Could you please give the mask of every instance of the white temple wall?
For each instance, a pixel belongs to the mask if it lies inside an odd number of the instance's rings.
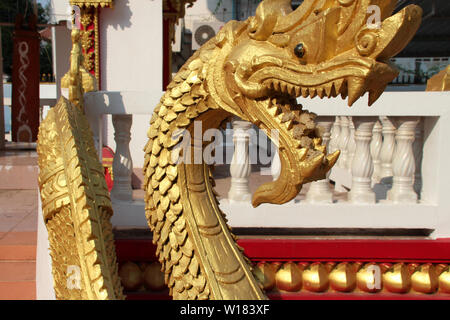
[[[156,88],[162,88],[162,69],[163,49],[162,26],[162,1],[122,0],[115,3],[114,8],[101,10],[100,19],[101,90],[116,91],[147,91]],[[148,105],[149,115],[134,115],[131,133],[130,149],[135,168],[142,168],[144,157],[143,149],[147,141],[146,132],[149,126],[150,116],[155,105]],[[115,150],[115,146],[111,116],[107,116],[104,137],[105,144]]]
[[[72,46],[71,37],[71,30],[64,26],[53,26],[52,29],[53,70],[55,75],[56,89],[57,98],[59,98],[61,90],[60,86],[62,77],[66,74],[69,69],[70,63],[70,54]]]

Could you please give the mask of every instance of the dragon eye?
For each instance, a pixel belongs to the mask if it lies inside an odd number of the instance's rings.
[[[294,52],[297,57],[302,58],[305,54],[305,48],[303,44],[304,43],[300,43],[294,48]]]

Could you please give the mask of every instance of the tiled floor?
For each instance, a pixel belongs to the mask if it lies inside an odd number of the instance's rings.
[[[35,286],[36,270],[35,266],[37,231],[38,194],[37,190],[0,190],[0,299],[35,299],[36,291]]]

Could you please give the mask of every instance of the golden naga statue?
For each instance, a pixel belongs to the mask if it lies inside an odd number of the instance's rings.
[[[51,109],[40,126],[37,146],[39,171],[39,183],[44,221],[48,231],[56,299],[123,299],[122,288],[118,274],[118,268],[112,229],[110,218],[113,213],[111,203],[102,168],[94,144],[93,136],[84,112],[83,93],[96,89],[95,80],[82,66],[82,59],[79,30],[73,29],[72,34],[71,68],[62,80],[62,87],[67,88],[69,99],[61,97],[56,106]]]
[[[306,0],[293,12],[290,0],[264,0],[257,9],[255,16],[243,21],[231,21],[189,59],[173,79],[151,118],[144,167],[146,198],[146,215],[170,293],[176,299],[266,299],[265,295],[253,274],[251,264],[237,244],[216,199],[210,166],[201,159],[206,145],[201,139],[206,130],[219,127],[235,115],[256,125],[270,135],[275,129],[278,133],[278,145],[282,168],[278,180],[260,186],[251,200],[255,207],[263,203],[281,204],[292,200],[299,192],[304,183],[322,179],[338,158],[339,152],[327,155],[314,121],[315,115],[303,109],[296,101],[297,97],[348,97],[349,106],[369,91],[369,105],[373,104],[398,73],[388,62],[408,44],[420,25],[422,10],[413,4],[391,17],[397,0]],[[59,121],[74,136],[69,139],[74,149],[59,149],[38,154],[52,162],[47,175],[53,180],[40,179],[41,191],[52,251],[55,287],[60,288],[58,298],[78,298],[62,288],[67,284],[62,275],[67,264],[58,254],[72,254],[75,259],[73,264],[81,263],[84,285],[80,291],[80,298],[123,298],[118,280],[109,223],[110,203],[104,191],[105,186],[97,179],[78,184],[83,177],[81,164],[94,166],[93,143],[89,129],[68,123],[63,113],[55,111],[44,127]],[[78,120],[85,116],[64,99],[56,108],[63,109]],[[46,139],[62,139],[69,136],[54,137],[59,127],[54,127],[47,136],[44,128],[40,137],[46,146],[57,143]],[[65,235],[55,235],[60,229],[50,226],[51,220],[57,218],[71,228]],[[46,203],[60,190],[67,190],[53,205],[51,210],[45,210]],[[184,141],[184,132],[194,137],[181,152],[179,147]],[[201,137],[196,136],[195,121],[201,122]],[[80,207],[78,199],[93,200]],[[91,152],[81,153],[80,143]],[[82,254],[96,252],[95,258]],[[79,166],[70,163],[80,158]],[[91,288],[103,289],[101,295]],[[55,175],[63,169],[65,175]],[[51,240],[60,237],[61,241]]]

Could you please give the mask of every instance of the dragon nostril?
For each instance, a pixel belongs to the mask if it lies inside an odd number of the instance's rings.
[[[294,52],[297,57],[302,58],[305,54],[305,48],[303,44],[304,43],[300,43],[294,48]]]

